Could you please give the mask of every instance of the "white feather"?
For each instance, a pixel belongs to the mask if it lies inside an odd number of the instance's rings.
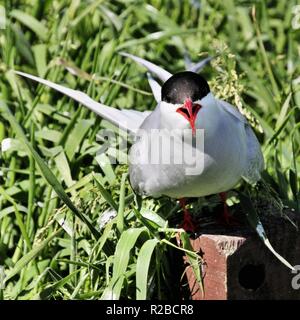
[[[132,133],[135,134],[142,123],[149,114],[149,112],[141,112],[134,110],[121,110],[110,107],[95,101],[83,92],[65,87],[44,79],[25,73],[17,71],[13,71],[17,74],[35,81],[43,84],[68,96],[85,106],[92,111],[98,115],[114,124],[122,129],[127,130]]]
[[[225,101],[221,100],[218,100],[218,101],[224,109],[225,111],[229,113],[236,118],[242,122],[247,123],[248,123],[245,117],[241,114],[237,108],[233,106],[229,103]]]
[[[245,124],[246,141],[247,149],[247,160],[242,177],[246,181],[250,184],[255,184],[261,177],[260,173],[264,168],[264,161],[259,142],[252,129],[246,119],[238,110],[238,109],[227,102],[220,100],[218,101],[225,111],[232,116]]]
[[[261,177],[261,172],[264,168],[264,160],[258,140],[249,124],[248,123],[245,127],[246,133],[248,150],[247,163],[242,176],[243,179],[250,184],[254,185]]]
[[[186,50],[184,53],[184,58],[185,66],[186,70],[190,70],[190,69],[193,65],[192,61],[190,57],[190,56]]]
[[[121,55],[127,57],[131,58],[131,59],[148,69],[151,73],[155,74],[158,78],[164,82],[169,79],[172,75],[171,73],[158,66],[153,63],[139,57],[124,52],[120,52]]]
[[[161,87],[157,81],[153,79],[150,73],[147,73],[147,76],[149,84],[151,88],[153,94],[156,101],[159,102],[161,101]]]
[[[207,64],[212,60],[212,57],[208,57],[204,59],[193,65],[188,67],[187,70],[188,71],[194,72],[196,73],[202,70],[205,66]]]

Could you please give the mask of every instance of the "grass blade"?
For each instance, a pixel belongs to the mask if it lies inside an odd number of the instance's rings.
[[[123,232],[124,228],[124,216],[125,198],[125,185],[128,173],[125,173],[122,175],[120,192],[119,201],[119,205],[117,219],[117,229],[119,230],[120,234]]]
[[[17,262],[11,271],[7,273],[5,280],[5,282],[6,282],[21,271],[23,268],[25,266],[32,260],[47,246],[49,242],[59,235],[59,234],[62,230],[63,229],[58,229],[57,231],[53,233],[39,245],[35,247],[19,260]]]
[[[129,262],[130,254],[131,249],[133,248],[139,236],[147,230],[147,229],[143,227],[141,228],[135,228],[127,230],[123,232],[117,244],[116,249],[114,256],[113,275],[108,286],[105,290],[101,298],[103,300],[118,300],[120,296],[122,287],[123,286],[123,282],[125,278],[125,274]]]
[[[148,273],[153,252],[156,246],[159,242],[157,239],[150,239],[145,242],[141,248],[141,249],[138,256],[136,268],[136,299],[139,300],[146,300],[147,298],[147,285]]]
[[[16,19],[33,31],[41,40],[46,40],[48,31],[46,27],[32,16],[22,11],[18,10],[14,10],[10,12],[10,16],[14,17]]]
[[[94,179],[97,185],[97,186],[101,193],[104,198],[111,207],[116,211],[118,211],[118,206],[115,202],[112,197],[109,193],[102,185],[98,178],[94,174]]]
[[[260,238],[264,243],[269,250],[273,253],[275,257],[291,270],[295,270],[295,268],[285,259],[275,251],[267,237],[266,233],[257,213],[254,207],[250,198],[241,192],[239,195],[240,197],[241,204],[246,214],[248,220],[252,228],[255,229]]]
[[[41,172],[46,180],[52,187],[63,202],[72,210],[75,215],[85,223],[93,235],[97,238],[99,237],[99,233],[88,220],[75,206],[72,202],[55,176],[39,155],[32,146],[28,140],[23,130],[9,109],[4,103],[0,101],[0,110],[3,114],[3,115],[9,122],[11,126],[14,130],[16,134],[19,138],[25,145],[29,153],[33,156],[41,171]]]

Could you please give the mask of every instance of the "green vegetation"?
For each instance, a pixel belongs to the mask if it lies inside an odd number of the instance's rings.
[[[168,222],[173,216],[179,222],[181,211],[174,199],[136,199],[126,177],[126,165],[111,165],[108,160],[118,146],[118,140],[112,141],[106,154],[97,154],[104,142],[98,133],[102,129],[117,130],[68,98],[52,90],[15,75],[11,69],[24,71],[85,92],[94,99],[117,108],[153,109],[155,104],[143,69],[117,53],[123,50],[152,61],[173,73],[185,69],[184,56],[188,53],[192,61],[197,62],[208,55],[216,58],[201,72],[209,81],[212,91],[218,96],[234,104],[248,116],[262,145],[266,163],[265,182],[276,192],[281,203],[299,212],[300,202],[300,123],[300,62],[300,9],[296,7],[297,1],[267,1],[127,0],[101,1],[57,0],[6,0],[0,2],[6,13],[6,26],[0,30],[0,141],[2,149],[0,157],[0,263],[6,274],[5,282],[2,286],[0,269],[0,299],[82,299],[117,298],[127,299],[166,298],[178,298],[180,273],[178,283],[174,283],[174,262],[184,249],[200,282],[199,256],[191,250],[186,233],[181,233],[181,247],[176,246],[176,224],[170,226]],[[238,202],[239,198],[235,192],[229,203]],[[203,204],[199,202],[191,207],[197,211]],[[115,216],[110,222],[107,216]]]

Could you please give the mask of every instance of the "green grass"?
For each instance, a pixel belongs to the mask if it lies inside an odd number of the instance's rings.
[[[126,51],[148,59],[172,72],[183,70],[185,52],[196,62],[208,55],[216,57],[202,72],[216,95],[236,105],[249,116],[262,146],[266,163],[265,181],[276,193],[282,204],[299,212],[300,116],[299,44],[300,31],[292,28],[292,21],[298,19],[293,12],[296,1],[276,1],[270,6],[267,1],[201,1],[201,7],[197,6],[198,1],[155,0],[149,1],[37,1],[6,1],[0,3],[6,8],[7,20],[6,29],[0,29],[0,139],[3,148],[9,142],[10,147],[0,152],[0,266],[4,266],[6,277],[0,296],[5,299],[81,299],[118,298],[127,299],[164,298],[178,298],[179,281],[174,283],[174,263],[182,249],[175,244],[176,229],[169,227],[168,218],[181,215],[177,202],[167,199],[136,199],[126,177],[127,167],[123,165],[111,165],[106,155],[98,156],[97,152],[104,143],[97,134],[101,129],[113,127],[62,95],[15,75],[10,69],[21,70],[85,92],[94,99],[117,108],[153,109],[155,104],[143,69],[117,53]],[[200,280],[199,257],[191,251],[184,232],[182,242],[196,274]],[[103,220],[106,215],[115,213],[116,217],[105,225]],[[119,142],[114,141],[109,151],[111,155]],[[201,202],[192,206],[196,212],[201,207]],[[71,66],[76,74],[68,72]]]

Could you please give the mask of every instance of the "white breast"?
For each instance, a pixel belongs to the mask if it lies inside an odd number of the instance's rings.
[[[216,103],[215,110],[199,114],[196,126],[199,129],[204,129],[204,153],[190,144],[189,148],[196,152],[198,157],[204,158],[204,169],[199,175],[186,175],[187,164],[179,164],[150,163],[144,164],[138,162],[147,157],[151,157],[151,150],[145,148],[145,139],[142,138],[133,145],[130,152],[130,180],[133,188],[139,193],[154,196],[166,195],[174,198],[191,197],[198,197],[226,191],[234,187],[240,180],[247,166],[247,158],[248,154],[247,145],[246,123],[228,113],[223,108],[221,104]],[[160,111],[158,107],[145,121],[142,127],[149,131],[151,127],[161,128]],[[179,148],[175,148],[171,154],[172,158],[180,158],[180,154]]]

